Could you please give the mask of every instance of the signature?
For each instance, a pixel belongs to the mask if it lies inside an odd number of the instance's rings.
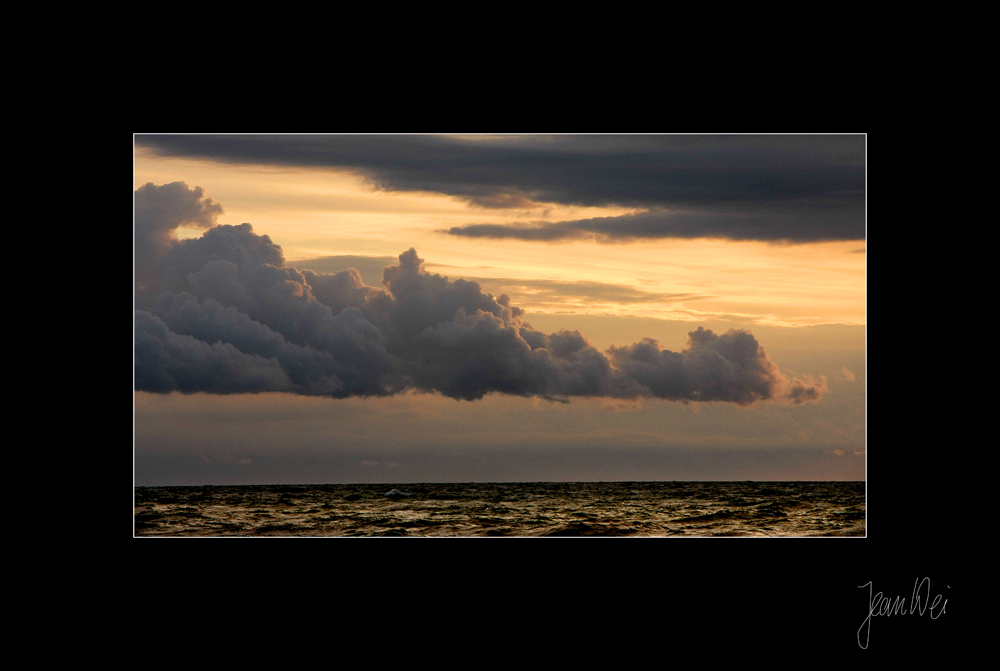
[[[924,615],[928,613],[932,619],[937,619],[944,614],[947,603],[947,598],[942,602],[943,594],[937,594],[931,603],[931,591],[929,578],[925,577],[922,581],[917,577],[907,611],[906,606],[906,601],[904,597],[896,596],[894,601],[880,592],[872,596],[872,581],[858,587],[860,589],[869,587],[869,609],[868,614],[858,631],[858,644],[863,649],[867,649],[870,639],[871,617],[876,616],[885,616],[913,614]],[[864,632],[864,642],[862,642],[862,632]],[[940,610],[935,611],[940,603]]]

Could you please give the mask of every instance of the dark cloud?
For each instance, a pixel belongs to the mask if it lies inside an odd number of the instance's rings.
[[[524,224],[472,224],[448,229],[447,233],[458,236],[536,241],[559,241],[579,239],[593,239],[599,242],[627,242],[642,239],[667,238],[718,238],[803,243],[864,237],[864,200],[849,192],[782,203],[722,203],[697,209],[679,210],[658,209],[614,217],[602,217],[553,223],[540,221]]]
[[[391,395],[410,388],[473,401],[491,392],[566,401],[573,396],[628,398],[653,397],[681,401],[722,401],[745,404],[779,397],[797,403],[818,399],[823,388],[807,379],[791,381],[781,374],[749,332],[732,330],[722,335],[701,328],[689,334],[689,347],[681,352],[664,351],[655,340],[609,349],[606,357],[579,331],[540,332],[524,319],[525,313],[504,294],[494,297],[475,282],[429,273],[414,248],[402,253],[396,263],[382,268],[382,289],[366,285],[355,268],[326,274],[286,266],[281,248],[246,224],[210,228],[199,239],[176,240],[167,224],[191,220],[173,213],[181,210],[211,216],[217,206],[198,190],[179,183],[158,187],[149,184],[136,191],[136,207],[151,215],[136,224],[137,263],[156,263],[156,273],[136,272],[135,381],[137,391],[230,393],[276,391],[339,397]],[[152,214],[158,203],[168,212],[159,218]]]
[[[827,379],[823,375],[818,382],[810,376],[804,376],[803,379],[796,377],[791,382],[790,387],[785,395],[786,399],[795,404],[799,404],[810,401],[815,401],[819,400],[820,396],[827,391]]]
[[[218,342],[212,344],[188,335],[179,335],[169,330],[163,321],[147,312],[135,311],[135,389],[163,393],[174,391],[215,393],[219,394],[287,390],[290,384],[277,360],[244,353],[231,344]]]
[[[185,183],[178,182],[158,187],[151,182],[134,191],[134,258],[136,289],[142,291],[158,282],[162,258],[170,248],[176,229],[184,225],[199,228],[208,228],[214,225],[218,215],[223,212],[221,205],[204,196],[202,188],[188,189]]]
[[[338,255],[291,262],[300,269],[308,269],[318,273],[334,274],[352,268],[358,271],[366,284],[377,285],[381,282],[383,268],[398,261],[397,257],[379,257],[356,255]]]
[[[276,136],[139,135],[134,142],[163,156],[180,156],[246,164],[269,164],[347,169],[363,174],[372,185],[385,190],[434,192],[456,197],[483,208],[523,209],[551,204],[629,207],[643,212],[625,217],[518,226],[475,225],[451,229],[451,234],[546,241],[585,237],[623,241],[657,237],[708,237],[799,242],[865,239],[865,136],[859,135],[715,136],[520,136],[472,139],[434,136]]]

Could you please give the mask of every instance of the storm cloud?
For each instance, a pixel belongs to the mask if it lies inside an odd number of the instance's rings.
[[[623,216],[552,223],[469,225],[448,229],[452,235],[546,241],[592,238],[601,241],[706,237],[744,240],[803,242],[865,239],[866,139],[863,135],[693,136],[506,136],[473,138],[430,136],[286,136],[139,135],[134,143],[163,156],[177,156],[233,163],[321,167],[354,171],[378,188],[389,191],[434,192],[458,198],[478,207],[496,209],[542,208],[549,204],[626,207],[637,211]]]
[[[181,182],[158,187],[151,183],[135,190],[135,390],[161,393],[178,392],[236,393],[274,391],[337,397],[390,395],[409,390],[438,393],[454,399],[474,400],[492,392],[567,402],[573,396],[630,399],[652,397],[676,401],[721,401],[745,405],[773,398],[793,403],[818,400],[826,385],[782,375],[751,333],[736,329],[720,335],[702,328],[690,332],[687,349],[672,353],[651,339],[601,352],[579,331],[541,332],[525,320],[525,313],[504,294],[494,297],[475,282],[431,274],[414,248],[399,254],[397,262],[382,269],[382,288],[366,285],[357,269],[325,274],[286,266],[281,248],[248,224],[212,226],[199,238],[177,240],[172,234],[180,225],[211,225],[222,207]]]

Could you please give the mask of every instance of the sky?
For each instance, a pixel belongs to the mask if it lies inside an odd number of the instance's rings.
[[[136,135],[134,139],[134,480],[136,485],[653,480],[865,480],[866,457],[866,137],[862,135]]]

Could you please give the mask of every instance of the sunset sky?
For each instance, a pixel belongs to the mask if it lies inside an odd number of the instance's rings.
[[[134,136],[134,444],[136,485],[626,480],[753,480],[866,479],[866,137],[862,135],[695,136],[141,135]]]

